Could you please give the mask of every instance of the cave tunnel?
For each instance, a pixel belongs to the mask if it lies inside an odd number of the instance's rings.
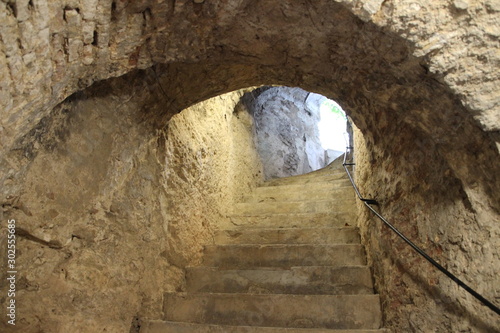
[[[337,101],[356,125],[357,181],[365,196],[376,198],[384,214],[427,251],[491,299],[498,300],[500,180],[498,102],[499,56],[492,51],[498,48],[498,4],[493,1],[344,1],[133,1],[59,1],[1,2],[0,7],[0,71],[2,219],[1,245],[7,249],[7,220],[15,220],[18,236],[17,323],[15,327],[2,320],[2,329],[24,332],[127,332],[133,318],[160,318],[163,292],[182,290],[185,266],[200,259],[201,244],[209,238],[230,199],[258,182],[261,175],[244,170],[242,161],[228,163],[231,154],[250,154],[243,138],[231,141],[225,136],[240,125],[236,110],[240,96],[222,97],[236,90],[267,85],[299,87]],[[440,275],[360,208],[358,223],[382,305],[384,326],[398,332],[493,332],[500,327],[499,318]],[[196,134],[196,113],[203,119],[203,108],[197,104],[218,97],[221,108],[233,108],[219,116],[232,125],[217,133]],[[181,130],[173,119],[186,108],[196,108]],[[6,260],[2,260],[2,305],[7,307]],[[202,146],[190,142],[204,139]]]

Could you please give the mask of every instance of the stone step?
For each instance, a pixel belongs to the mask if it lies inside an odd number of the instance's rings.
[[[285,328],[269,327],[235,326],[220,325],[200,324],[180,322],[164,321],[154,320],[156,321],[145,321],[141,322],[140,333],[388,333],[390,332],[384,329],[375,330],[365,329],[345,330],[305,328]]]
[[[311,266],[337,266],[362,265],[366,264],[365,254],[362,246],[358,244],[334,245],[288,245],[209,245],[205,247],[202,266],[208,266],[226,268],[237,268],[274,267]]]
[[[270,268],[239,270],[222,270],[212,267],[190,267],[186,269],[187,292],[239,293],[267,294],[271,293],[280,294],[321,294],[325,295],[358,294],[373,294],[373,287],[370,270],[367,266],[346,266],[340,267],[318,266],[311,266],[307,267],[292,267],[288,269]]]
[[[340,179],[335,181],[329,182],[321,182],[302,184],[291,183],[285,184],[281,184],[273,185],[268,182],[264,182],[259,186],[253,189],[255,191],[269,191],[283,189],[288,191],[305,190],[311,189],[320,190],[325,190],[346,189],[352,186],[348,179]]]
[[[281,214],[314,213],[343,212],[352,211],[355,201],[355,197],[350,198],[352,199],[339,201],[326,200],[318,201],[285,201],[269,202],[247,203],[235,203],[234,210],[235,215],[260,214]]]
[[[294,184],[300,184],[304,185],[306,184],[313,185],[319,183],[327,183],[332,184],[338,182],[346,185],[351,184],[347,175],[345,172],[334,172],[336,173],[313,175],[303,175],[281,178],[279,178],[268,180],[262,183],[263,186],[278,186]]]
[[[233,215],[229,217],[230,225],[224,226],[224,228],[246,227],[259,228],[289,228],[304,227],[308,228],[319,227],[333,227],[356,226],[356,214],[353,210],[349,212],[310,213],[284,214],[261,214]]]
[[[359,231],[355,228],[351,227],[333,228],[326,228],[243,228],[224,230],[216,230],[214,237],[214,241],[217,245],[240,244],[345,244],[360,243]]]
[[[252,193],[243,197],[242,202],[282,201],[294,201],[329,200],[342,200],[355,198],[355,194],[352,186],[333,187],[328,184],[321,184],[321,186],[297,186],[293,185],[260,187],[254,189]]]
[[[164,297],[164,319],[170,321],[225,325],[308,328],[353,329],[379,329],[381,322],[381,315],[379,295],[295,295],[273,294],[241,294],[209,293],[167,293]]]

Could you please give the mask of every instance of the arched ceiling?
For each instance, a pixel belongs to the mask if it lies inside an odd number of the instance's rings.
[[[278,2],[258,0],[220,1],[149,1],[73,0],[69,1],[3,2],[0,6],[1,34],[2,93],[1,106],[5,113],[1,124],[5,133],[2,144],[9,146],[15,132],[25,132],[55,105],[73,93],[103,79],[119,76],[136,69],[144,69],[156,64],[207,62],[279,67],[294,71],[298,75],[322,75],[327,79],[322,86],[337,85],[344,89],[351,83],[369,92],[383,89],[387,91],[417,82],[430,70],[440,75],[438,80],[452,90],[486,131],[498,131],[498,106],[500,98],[494,87],[499,78],[498,68],[499,56],[491,51],[498,47],[498,22],[494,19],[500,9],[494,1],[486,0],[470,4],[444,1],[380,1],[376,0],[340,1],[282,1]],[[386,102],[394,103],[384,95]],[[419,60],[412,55],[424,56]]]
[[[488,236],[476,237],[475,228],[465,234],[472,242],[495,246],[500,198],[500,165],[498,161],[500,142],[499,103],[500,55],[498,51],[500,30],[498,1],[413,0],[137,0],[0,1],[0,151],[0,181],[5,208],[27,211],[15,198],[32,185],[22,176],[33,161],[37,144],[43,148],[46,161],[56,164],[51,154],[59,142],[43,142],[44,134],[51,139],[68,137],[66,122],[76,121],[64,115],[69,104],[90,106],[92,114],[85,130],[98,123],[92,135],[98,136],[107,130],[104,151],[116,142],[129,156],[142,149],[134,140],[141,138],[161,153],[162,129],[172,115],[194,103],[235,89],[264,84],[296,86],[322,94],[339,102],[363,132],[366,143],[366,172],[375,174],[368,187],[383,201],[387,191],[413,208],[414,191],[422,200],[418,203],[432,226],[438,214],[441,222],[448,219],[447,208],[465,202],[466,217],[457,217],[476,226]],[[74,185],[96,187],[115,163],[87,152],[71,162],[87,161],[89,155],[103,165],[99,179],[93,172],[84,173],[86,184]],[[151,154],[146,163],[136,163],[161,175],[165,157]],[[410,208],[386,199],[386,208],[397,218]],[[121,105],[125,105],[133,116],[120,118]],[[34,173],[33,178],[52,181],[45,173]],[[68,204],[64,208],[70,215],[79,213]],[[122,123],[115,134],[113,121],[118,118]],[[419,305],[415,303],[404,311],[411,314]],[[86,110],[74,107],[72,113],[78,115]],[[427,202],[428,190],[435,202]],[[411,230],[425,225],[406,225]],[[71,225],[73,219],[67,218],[63,225]],[[393,311],[395,318],[401,315],[398,308]],[[77,200],[72,200],[83,209],[88,209]],[[118,150],[109,156],[122,156]],[[80,173],[76,167],[68,173]],[[468,261],[465,266],[474,268]]]

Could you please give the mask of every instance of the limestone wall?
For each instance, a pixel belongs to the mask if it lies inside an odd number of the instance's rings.
[[[165,211],[167,204],[165,187],[159,186],[163,180],[164,150],[158,141],[159,133],[146,121],[143,106],[153,87],[148,87],[144,80],[138,82],[130,75],[126,80],[121,79],[101,84],[93,89],[73,96],[56,107],[24,138],[18,149],[10,151],[7,157],[9,164],[2,164],[2,170],[8,170],[9,177],[3,188],[2,220],[15,219],[17,228],[16,289],[16,325],[12,326],[2,319],[0,330],[8,332],[67,332],[128,331],[133,318],[142,314],[156,316],[160,314],[161,290],[175,290],[184,278],[181,270],[168,262]],[[1,270],[2,309],[11,300],[6,297],[6,259],[2,253]],[[6,226],[2,223],[1,248],[6,249]]]
[[[494,303],[498,303],[500,279],[498,274],[499,268],[500,225],[497,211],[475,206],[464,191],[462,183],[430,139],[416,135],[411,129],[403,127],[389,139],[393,142],[383,151],[374,148],[373,144],[356,129],[354,138],[356,166],[355,173],[357,182],[363,197],[376,199],[380,205],[374,207],[397,228],[418,246],[464,282]],[[362,239],[368,251],[369,262],[373,269],[377,290],[381,296],[386,325],[396,332],[499,332],[500,321],[495,313],[484,306],[414,251],[376,217],[359,201],[358,207],[359,211],[358,223],[362,233]]]
[[[295,80],[306,82],[311,79],[299,73],[317,74],[331,79],[323,80],[323,86],[330,85],[330,81],[343,78],[354,79],[356,70],[365,77],[365,84],[356,86],[372,90],[370,81],[378,81],[371,73],[383,77],[385,72],[411,71],[407,55],[421,57],[422,68],[433,73],[455,93],[485,131],[495,132],[499,129],[498,64],[500,57],[496,52],[500,28],[497,17],[500,7],[495,0],[468,1],[464,0],[387,1],[375,0],[326,0],[309,3],[262,1],[254,4],[247,0],[235,2],[209,1],[200,4],[189,1],[133,1],[87,0],[55,1],[6,1],[0,3],[0,85],[0,106],[4,113],[0,125],[0,144],[8,149],[17,136],[24,134],[56,105],[74,92],[103,79],[121,75],[137,68],[149,68],[153,63],[194,62],[208,60],[217,62],[256,63],[270,68],[285,67],[293,69]],[[376,36],[369,37],[374,26],[402,40]],[[329,97],[339,100],[337,91]],[[401,79],[405,73],[395,75]]]
[[[0,175],[2,219],[17,218],[26,236],[20,243],[20,268],[29,273],[20,284],[35,315],[20,309],[33,331],[70,331],[75,324],[121,331],[128,329],[131,314],[158,315],[160,292],[181,284],[179,269],[169,265],[163,207],[169,203],[164,187],[165,145],[158,138],[166,135],[162,128],[170,116],[195,103],[235,89],[265,84],[296,86],[322,94],[339,102],[363,133],[366,150],[359,149],[359,160],[366,164],[356,175],[364,191],[381,202],[383,212],[448,266],[498,304],[498,239],[500,183],[499,84],[499,1],[433,0],[411,1],[388,0],[252,1],[132,1],[86,0],[56,1],[0,1]],[[412,258],[394,239],[365,216],[360,220],[384,301],[385,324],[399,332],[459,331],[492,332],[500,327],[496,317],[430,271],[427,264]],[[99,80],[131,74],[94,87],[80,98],[62,101]],[[130,229],[122,220],[136,221]],[[103,281],[97,288],[92,281]]]
[[[232,212],[232,205],[258,183],[262,181],[262,168],[254,145],[253,130],[253,118],[239,102],[244,92],[240,91],[222,95],[194,105],[177,114],[169,121],[166,140],[165,186],[167,197],[167,205],[165,211],[166,222],[168,226],[168,256],[171,262],[181,267],[192,264],[199,258],[203,245],[211,242],[212,232],[215,228],[230,224],[227,215]]]
[[[158,129],[150,114],[164,107],[160,97],[152,104],[147,103],[149,94],[159,88],[153,83],[147,84],[147,73],[138,73],[142,79],[134,82],[135,76],[110,81],[71,97],[56,107],[22,142],[18,150],[11,151],[8,157],[9,165],[2,165],[8,173],[0,217],[4,222],[15,218],[17,227],[16,326],[8,325],[4,317],[0,322],[0,330],[11,332],[128,332],[135,318],[161,318],[163,292],[182,289],[184,281],[183,267],[197,260],[203,244],[211,241],[211,231],[216,223],[222,223],[234,199],[262,178],[251,135],[252,119],[243,109],[233,112],[242,93],[230,93],[196,105],[175,116],[169,123],[168,129]],[[2,252],[0,266],[0,284],[2,309],[13,297],[7,298],[6,223],[2,223],[0,241]]]

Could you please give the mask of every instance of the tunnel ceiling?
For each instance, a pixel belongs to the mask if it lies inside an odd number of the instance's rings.
[[[495,27],[466,29],[463,23],[468,20],[478,24],[490,24],[499,8],[491,1],[485,1],[465,9],[444,1],[425,1],[418,4],[392,1],[206,1],[199,3],[188,1],[94,1],[16,3],[2,3],[0,8],[2,51],[1,61],[9,71],[2,76],[2,107],[8,115],[1,120],[5,133],[2,144],[7,145],[14,139],[13,131],[22,133],[64,98],[94,82],[158,64],[187,63],[209,64],[214,67],[240,65],[239,76],[228,82],[212,77],[219,89],[212,92],[210,86],[195,99],[248,85],[253,81],[304,86],[349,104],[353,110],[361,103],[378,103],[398,111],[407,109],[401,96],[430,100],[433,93],[441,97],[446,90],[453,90],[486,131],[498,130],[498,98],[494,88],[498,78],[498,56],[490,52],[492,46],[498,46]],[[463,53],[464,44],[475,47]],[[430,70],[440,75],[432,78],[427,74]],[[471,70],[463,72],[465,66]]]

